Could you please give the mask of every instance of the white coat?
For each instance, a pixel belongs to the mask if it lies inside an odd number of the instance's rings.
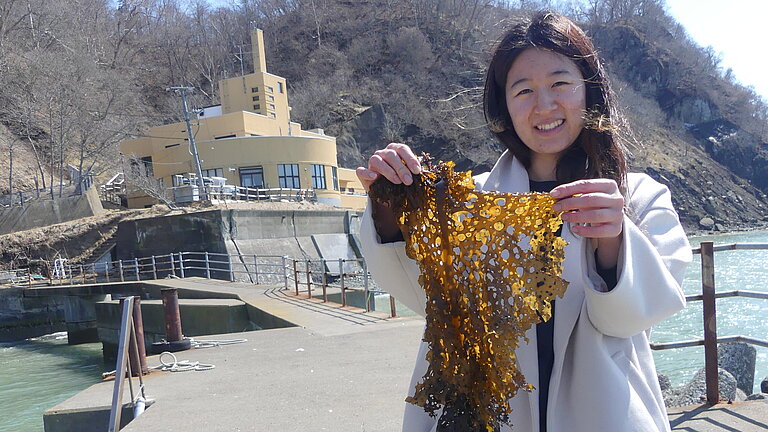
[[[692,258],[691,249],[672,204],[668,189],[644,174],[629,174],[627,181],[627,214],[624,219],[623,242],[619,255],[617,285],[607,293],[605,283],[595,271],[594,254],[590,241],[571,232],[569,222],[563,225],[562,238],[567,242],[563,275],[569,285],[564,297],[557,299],[553,345],[555,354],[548,398],[547,423],[549,432],[654,432],[670,430],[646,330],[685,307],[681,284],[685,269]],[[374,228],[369,206],[363,217],[360,234],[363,252],[371,272],[377,284],[415,312],[424,315],[426,300],[424,291],[418,284],[419,269],[416,262],[406,256],[403,242],[381,244]],[[506,151],[490,172],[475,177],[477,189],[507,192],[529,192],[529,181],[526,169]],[[530,392],[520,391],[510,402],[512,427],[503,426],[502,431],[539,432],[539,399],[537,389]],[[517,350],[519,368],[528,382],[538,388],[538,369],[536,329],[534,325],[527,333],[528,345],[522,339]],[[404,432],[426,432],[435,430],[438,417],[431,417],[420,407],[406,403],[403,425]],[[411,383],[412,390],[428,369],[425,357],[427,345],[422,342]]]

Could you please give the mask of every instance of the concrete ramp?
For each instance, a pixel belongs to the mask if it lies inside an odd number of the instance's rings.
[[[353,260],[358,258],[350,242],[349,234],[316,234],[311,236],[314,245],[317,250],[319,257],[331,261],[336,261],[340,258],[347,260]],[[354,273],[361,270],[359,263],[353,261],[351,262],[344,262],[344,273]],[[326,267],[326,271],[333,276],[339,276],[339,266],[329,262]]]

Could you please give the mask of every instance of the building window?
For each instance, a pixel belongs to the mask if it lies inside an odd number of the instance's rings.
[[[254,104],[253,107],[255,110],[259,110],[260,108],[260,104]]]
[[[154,177],[153,172],[152,157],[150,156],[139,158],[138,161],[134,160],[131,161],[131,165],[140,173],[143,173],[147,177]],[[142,165],[142,167],[139,166]]]
[[[275,110],[275,105],[273,104],[268,104],[268,108],[272,110]]]
[[[267,95],[267,101],[272,102],[274,101],[274,96],[270,95]]]
[[[269,115],[269,117],[274,118],[276,118],[276,116],[274,112],[270,112]]]
[[[337,167],[333,166],[332,167],[332,177],[333,189],[337,191],[339,190],[338,177],[338,171]]]
[[[236,136],[236,134],[229,134],[231,135],[217,136],[213,138],[216,140],[232,138],[235,138]]]
[[[273,93],[274,90],[273,87],[267,86],[265,86],[266,91],[270,93]]]
[[[240,174],[240,184],[242,187],[257,188],[264,188],[263,169],[260,165],[259,167],[242,168],[239,170]]]
[[[282,188],[294,188],[296,189],[300,188],[299,173],[299,164],[278,164],[278,168],[279,186]]]
[[[253,87],[252,90],[253,94],[254,93],[258,92],[258,87]]]
[[[312,164],[312,184],[314,189],[327,189],[326,187],[325,172],[324,165],[316,164]]]
[[[260,96],[256,95],[258,96],[253,96],[252,99],[254,101],[258,101],[260,100]]]
[[[280,94],[284,93],[283,83],[282,82],[278,82],[278,89]]]
[[[223,177],[223,169],[221,168],[217,168],[213,169],[206,169],[202,170],[202,173],[203,177]]]

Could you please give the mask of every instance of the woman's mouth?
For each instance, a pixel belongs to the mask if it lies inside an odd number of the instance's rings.
[[[564,119],[560,119],[549,123],[540,125],[536,125],[535,128],[540,131],[544,131],[544,132],[552,130],[558,127],[564,123]]]

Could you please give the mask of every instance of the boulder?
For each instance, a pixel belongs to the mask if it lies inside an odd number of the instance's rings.
[[[753,400],[768,400],[768,393],[756,393],[749,396],[746,400],[750,401]]]
[[[662,373],[657,373],[657,378],[658,380],[662,391],[667,390],[671,388],[671,383],[670,378],[666,375]]]
[[[766,377],[762,380],[761,385],[761,392],[764,393],[768,393],[768,377]]]
[[[756,357],[756,348],[746,343],[737,342],[735,343],[718,344],[718,367],[727,370],[736,379],[738,388],[748,395],[753,394]]]
[[[709,217],[705,217],[699,220],[699,225],[702,229],[711,230],[714,228],[715,223],[713,219]]]
[[[705,372],[703,367],[697,373],[690,382],[682,386],[671,388],[662,392],[665,404],[668,407],[685,406],[690,405],[699,404],[706,400],[706,393]],[[736,380],[726,369],[718,368],[719,394],[719,399],[726,401],[732,401],[737,400],[737,389]]]

